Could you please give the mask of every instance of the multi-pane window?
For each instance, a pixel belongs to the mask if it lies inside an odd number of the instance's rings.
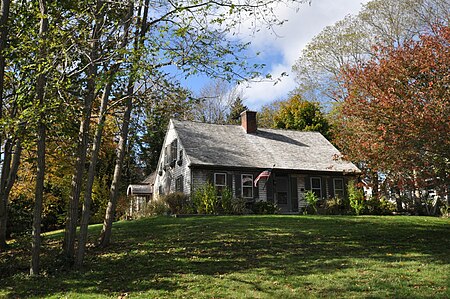
[[[344,198],[344,183],[343,179],[337,178],[335,178],[334,180],[333,178],[334,196],[337,197],[338,197],[342,199]]]
[[[253,175],[243,174],[242,173],[241,179],[242,189],[241,187],[242,193],[242,197],[245,198],[253,198]]]
[[[310,179],[311,187],[311,191],[315,193],[318,198],[322,198],[322,193],[321,178],[319,177],[311,177]]]
[[[224,189],[226,188],[226,183],[227,185],[226,178],[226,173],[214,173],[214,185],[216,189],[218,197],[221,197]]]
[[[178,192],[183,192],[183,190],[184,180],[182,175],[181,175],[179,176],[178,176],[175,182],[175,191]]]
[[[176,139],[174,140],[173,140],[170,146],[170,162],[177,160],[177,156],[178,150],[177,151],[178,145],[177,139]]]

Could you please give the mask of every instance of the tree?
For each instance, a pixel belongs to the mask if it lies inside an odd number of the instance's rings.
[[[370,52],[370,46],[372,43],[369,32],[362,30],[362,22],[358,17],[348,16],[347,17],[331,26],[326,27],[308,43],[293,67],[299,85],[296,89],[296,93],[300,94],[306,99],[312,101],[339,101],[339,95],[344,90],[338,81],[340,69],[347,64],[353,64],[363,60]]]
[[[76,155],[77,159],[72,180],[72,189],[67,216],[63,249],[65,257],[71,264],[74,258],[76,234],[76,229],[78,221],[78,212],[80,195],[82,190],[82,182],[83,178],[88,146],[91,115],[93,103],[97,92],[96,85],[96,81],[98,73],[98,65],[100,57],[100,41],[104,28],[106,9],[108,8],[102,0],[96,0],[92,18],[93,26],[87,51],[88,59],[86,66],[86,91],[84,95],[84,102],[82,106],[82,111],[78,136],[77,149]]]
[[[197,100],[192,112],[194,119],[201,122],[224,124],[230,121],[230,110],[236,99],[242,97],[242,92],[236,87],[232,87],[230,83],[222,79],[213,81],[203,87],[200,92]]]
[[[46,52],[48,45],[46,36],[49,30],[49,25],[47,13],[47,7],[46,0],[39,0],[40,23],[39,36],[40,43],[39,48],[38,63],[38,74],[36,90],[36,96],[38,105],[37,142],[37,162],[35,196],[35,205],[33,215],[33,229],[32,233],[33,237],[32,248],[32,254],[30,270],[30,275],[38,275],[40,268],[41,227],[44,187],[45,165],[46,141],[45,106],[45,95],[46,75],[44,70],[46,69],[46,63],[44,62],[46,58]]]
[[[9,153],[7,146],[8,145],[3,143],[4,139],[3,132],[0,132],[0,165],[1,169],[0,176],[0,252],[6,248],[6,234],[7,212],[7,207],[8,197],[5,191],[9,174],[6,170],[9,169],[9,165],[7,165]],[[5,54],[4,52],[7,46],[8,23],[10,7],[10,0],[2,0],[0,4],[0,120],[3,120],[4,100],[4,88],[5,66]]]
[[[168,89],[164,88],[151,90],[148,95],[143,98],[143,102],[141,115],[145,116],[141,124],[137,124],[139,130],[137,133],[136,142],[139,159],[143,165],[144,173],[147,175],[156,170],[157,165],[169,122],[170,118],[192,119],[191,111],[193,102],[188,91],[176,86],[168,85]]]
[[[78,245],[78,249],[75,261],[76,267],[81,267],[84,257],[88,231],[88,226],[91,215],[92,192],[95,178],[97,164],[103,133],[103,127],[105,126],[106,116],[110,96],[113,83],[120,66],[120,62],[116,62],[111,68],[109,74],[109,78],[104,88],[100,106],[98,123],[96,129],[94,140],[92,145],[91,158],[87,175],[86,185],[84,195],[82,214],[80,225],[80,231]],[[120,48],[126,47],[128,43],[128,38],[130,25],[133,12],[133,7],[130,3],[127,13],[123,15],[123,35],[119,47]],[[121,61],[124,59],[119,57],[117,60]]]
[[[339,109],[335,131],[338,145],[346,156],[353,161],[364,161],[370,169],[383,172],[401,189],[417,190],[430,184],[441,191],[450,183],[450,104],[449,100],[450,56],[449,48],[450,42],[450,27],[441,26],[434,29],[435,34],[424,35],[417,41],[410,41],[396,48],[382,46],[377,49],[375,57],[364,63],[349,67],[343,71],[343,83],[348,90],[348,94]]]
[[[340,69],[347,64],[353,65],[366,60],[375,55],[372,46],[378,44],[395,47],[416,38],[421,34],[433,31],[433,24],[449,22],[449,0],[373,0],[364,5],[362,10],[355,16],[348,16],[335,24],[327,27],[308,44],[293,67],[299,85],[296,92],[301,94],[305,99],[327,103],[341,101],[346,91],[340,83],[339,77]]]
[[[325,137],[330,138],[330,127],[327,120],[321,111],[318,103],[311,102],[303,100],[299,95],[295,95],[285,102],[281,102],[279,111],[274,115],[274,123],[276,128],[306,131],[316,131],[322,133]]]
[[[280,101],[275,101],[269,104],[262,106],[257,116],[258,127],[265,128],[275,128],[275,116],[280,109],[281,103],[284,101],[278,100]]]
[[[247,106],[243,104],[242,99],[241,97],[237,97],[231,104],[230,111],[227,122],[229,124],[240,124],[240,116],[242,112],[248,110],[248,108]]]

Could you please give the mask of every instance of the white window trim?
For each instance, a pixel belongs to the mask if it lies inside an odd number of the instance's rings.
[[[345,193],[344,180],[343,178],[333,178],[333,184],[334,196],[336,196],[336,191],[339,190],[337,191],[342,191],[342,195],[343,194]],[[336,186],[336,181],[341,181],[342,183],[342,189],[337,189]]]
[[[320,196],[317,197],[321,198],[323,197],[322,190],[322,179],[319,177],[310,177],[310,188],[313,193],[315,189],[316,190],[319,190],[320,187],[320,192]],[[312,184],[313,179],[318,179],[320,184],[320,186],[319,188],[313,188],[313,182]]]
[[[251,199],[249,198],[253,199],[254,198],[253,183],[253,175],[251,174],[241,174],[241,194],[242,198]],[[248,176],[251,177],[251,185],[249,186],[245,186],[245,188],[251,188],[251,197],[244,197],[244,176]]]

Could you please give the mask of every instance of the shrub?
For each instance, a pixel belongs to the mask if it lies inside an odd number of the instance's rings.
[[[189,214],[194,212],[194,209],[193,204],[188,196],[183,193],[179,192],[174,192],[176,193],[171,193],[162,197],[162,201],[165,202],[169,209],[171,214]]]
[[[347,214],[348,212],[348,206],[347,202],[343,199],[337,196],[336,197],[330,198],[325,201],[325,210],[327,214],[336,215],[340,215]]]
[[[275,214],[275,213],[277,210],[277,208],[273,203],[265,201],[259,201],[255,203],[254,204],[252,208],[253,213],[258,214]]]
[[[374,215],[389,215],[394,214],[392,213],[396,211],[396,204],[393,203],[387,200],[383,197],[379,199],[373,197],[366,201],[365,205],[365,211],[367,214]]]
[[[350,206],[354,211],[356,215],[360,215],[361,212],[364,208],[364,195],[363,190],[360,189],[356,187],[354,181],[350,181],[348,185],[348,193]]]
[[[150,216],[167,215],[170,211],[169,207],[167,205],[164,201],[160,200],[152,200],[152,201],[148,203],[142,214],[142,216]]]
[[[311,212],[311,208],[313,213],[317,213],[317,206],[318,198],[315,193],[311,191],[307,191],[305,195],[305,199],[307,203],[307,207],[305,211],[306,213],[309,209]]]
[[[8,236],[16,237],[22,235],[29,234],[32,226],[33,220],[33,207],[34,205],[33,200],[23,195],[19,195],[19,197],[14,199],[9,202],[8,209],[7,235]]]
[[[193,195],[193,201],[198,213],[201,214],[217,214],[219,211],[220,201],[218,197],[217,198],[217,193],[215,188],[211,183],[207,183],[196,190]]]
[[[227,187],[222,192],[221,205],[223,213],[228,214],[232,214],[233,212],[233,208],[232,204],[233,198],[233,194],[231,189]]]
[[[232,213],[235,214],[239,215],[241,214],[245,214],[248,212],[246,207],[247,201],[247,200],[241,197],[234,197],[231,202],[232,208]]]

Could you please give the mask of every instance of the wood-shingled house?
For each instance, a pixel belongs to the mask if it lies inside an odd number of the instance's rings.
[[[312,190],[319,198],[346,197],[346,185],[349,179],[359,174],[359,169],[350,162],[340,159],[340,153],[321,133],[274,129],[257,129],[256,112],[246,111],[241,114],[241,125],[220,125],[187,121],[171,120],[158,163],[158,168],[154,186],[155,197],[177,191],[190,195],[196,188],[209,182],[219,190],[229,186],[235,196],[245,198],[250,202],[259,201],[268,201],[277,205],[281,213],[297,213],[305,206],[304,195],[307,190]],[[255,187],[255,180],[260,173],[273,167],[270,177],[259,180]]]

